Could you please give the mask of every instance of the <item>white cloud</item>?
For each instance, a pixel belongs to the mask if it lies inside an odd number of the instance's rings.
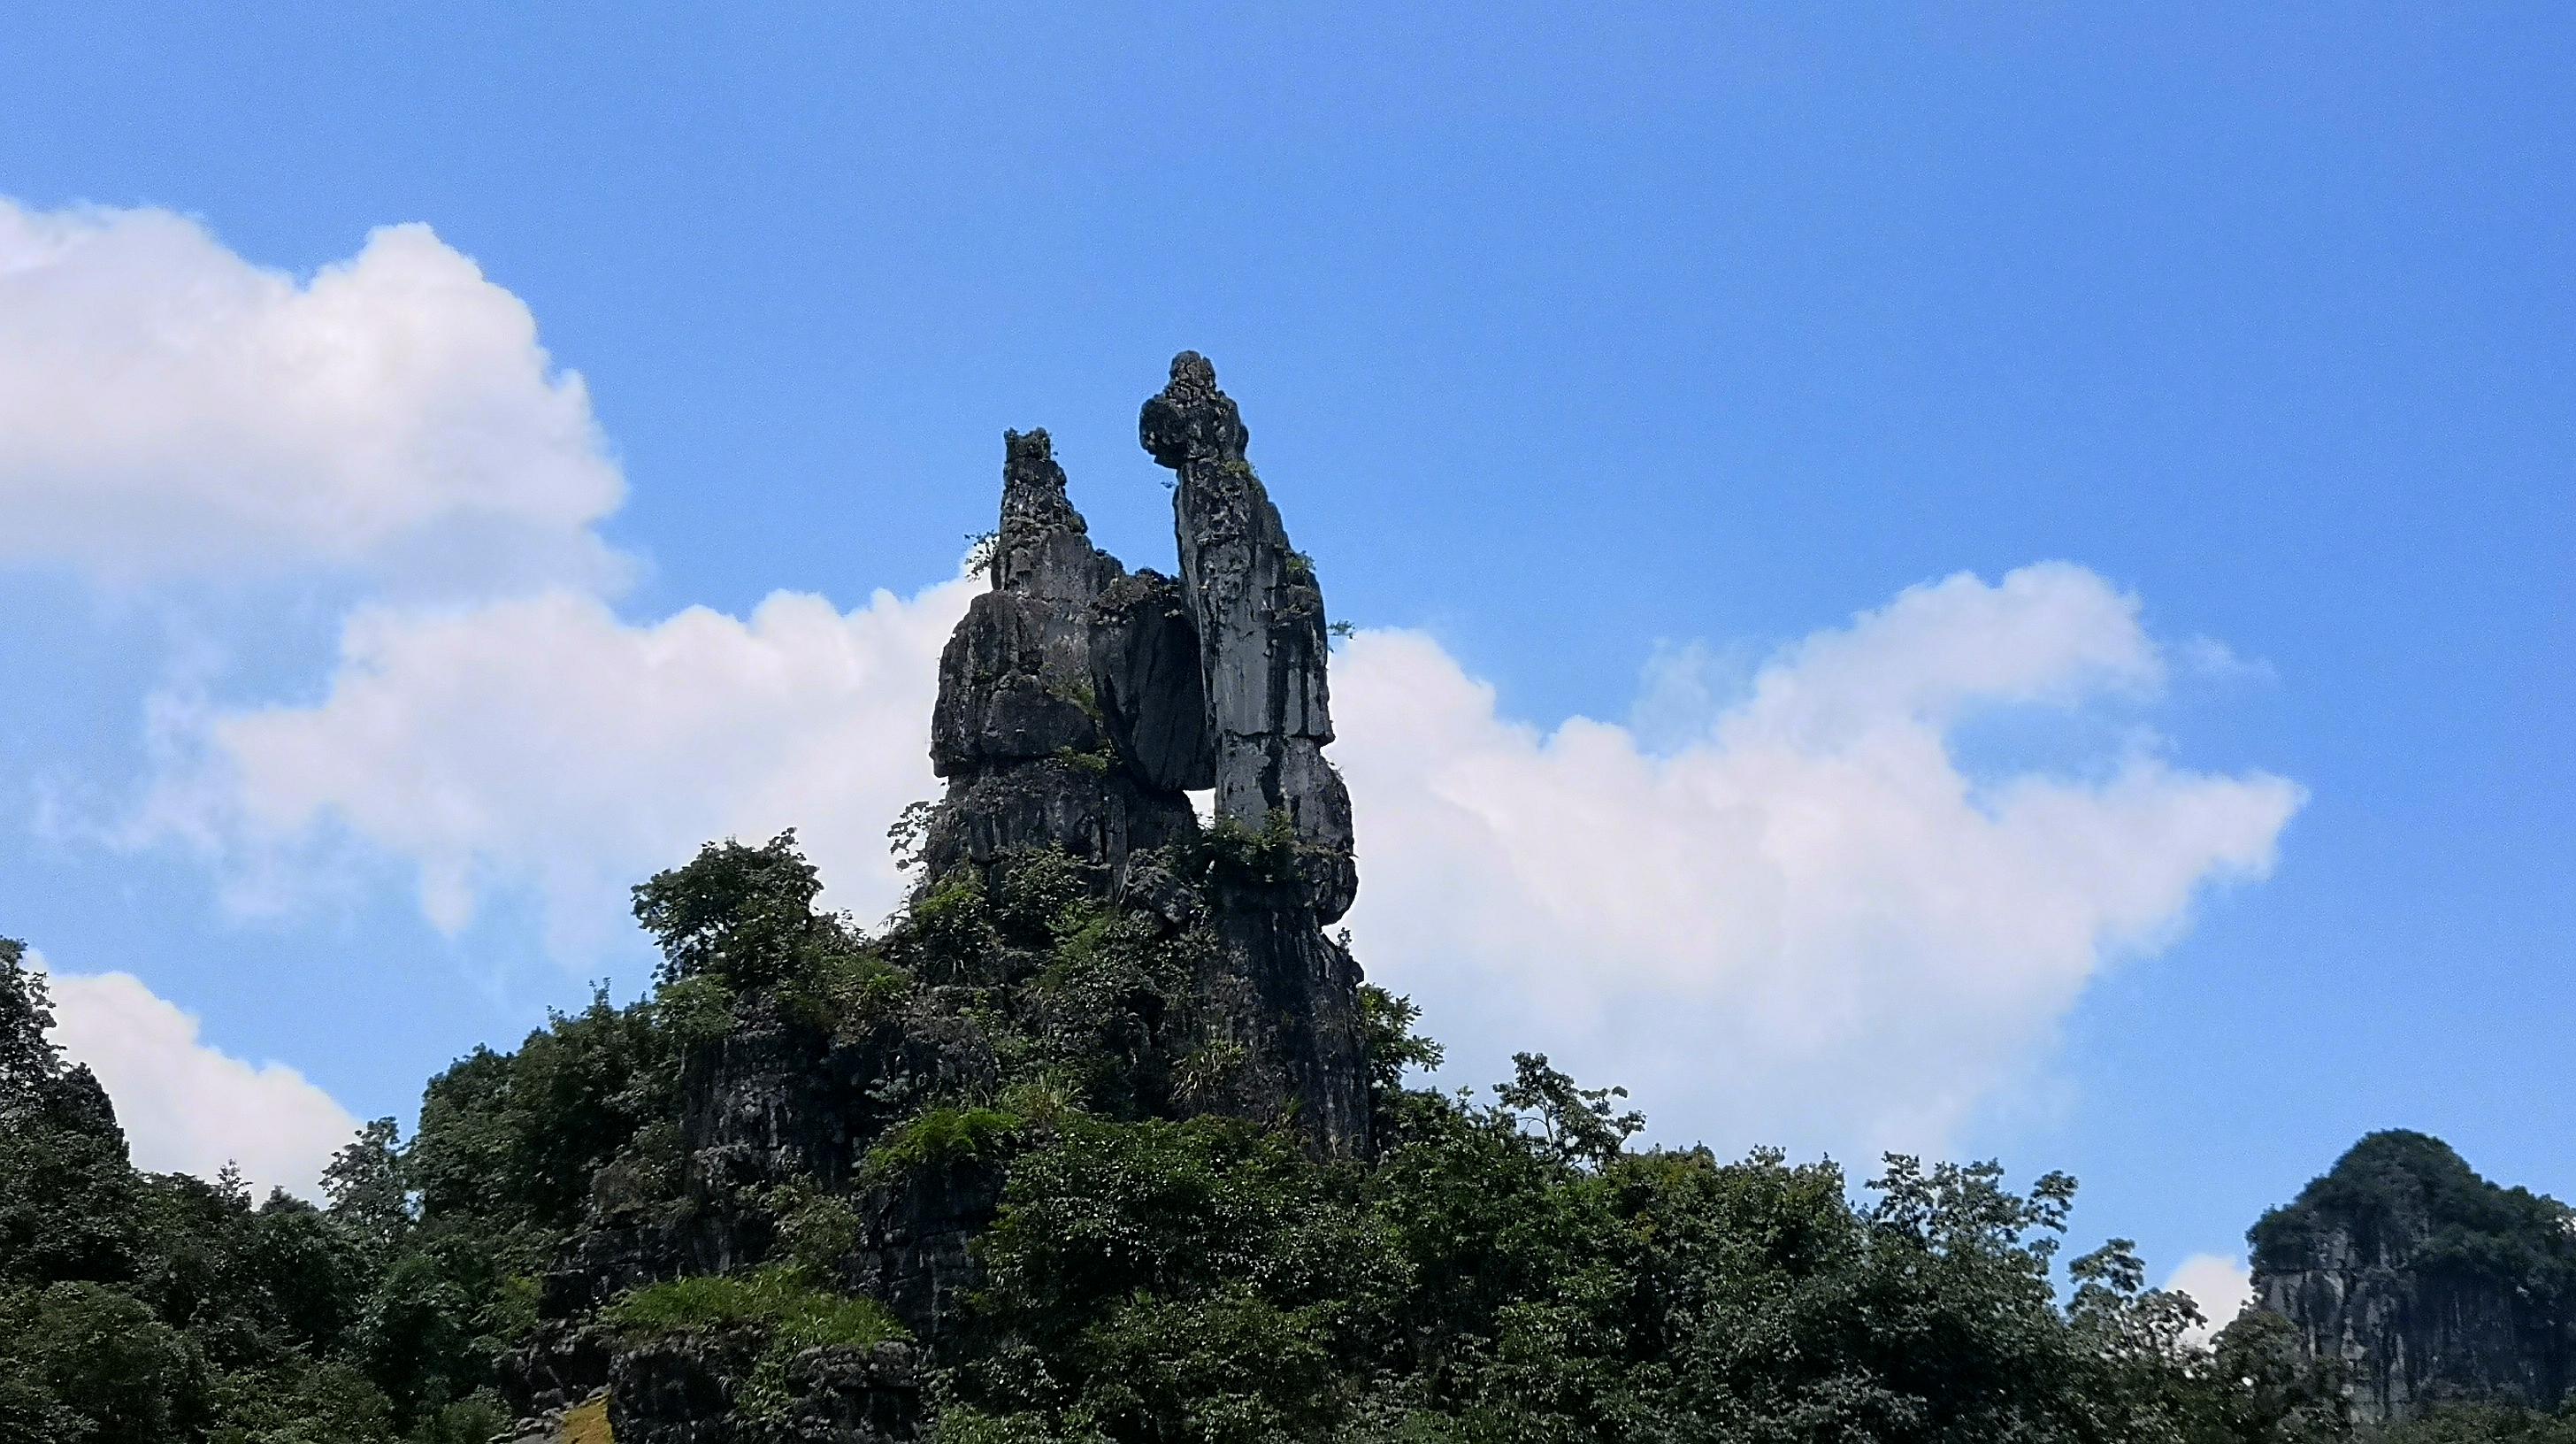
[[[2262,875],[2301,790],[2278,777],[2193,774],[2144,751],[2105,759],[2098,777],[1970,777],[1951,753],[1951,730],[1985,708],[2151,698],[2169,667],[2130,599],[2081,567],[2045,564],[1988,584],[1966,575],[1914,589],[1753,669],[1741,696],[1651,749],[1627,728],[1578,718],[1547,733],[1515,721],[1427,635],[1364,631],[1337,661],[1338,746],[1358,807],[1364,889],[1352,923],[1372,975],[1419,998],[1468,1080],[1482,1081],[1517,1047],[1543,1048],[1584,1077],[1633,1084],[1672,1137],[1936,1149],[1965,1117],[2045,1056],[2054,1025],[2107,962],[2172,939],[2205,884]],[[426,913],[453,929],[496,893],[533,887],[546,903],[558,945],[582,954],[623,924],[625,887],[712,837],[800,828],[839,905],[873,916],[897,897],[882,833],[902,803],[931,794],[925,735],[940,647],[975,583],[960,581],[842,613],[818,597],[778,594],[744,620],[696,609],[651,625],[627,624],[590,598],[560,594],[446,612],[373,610],[352,620],[325,699],[201,719],[202,770],[165,788],[158,807],[239,857],[351,835],[416,867]]]
[[[152,1171],[193,1173],[212,1180],[227,1162],[236,1163],[258,1196],[276,1186],[318,1200],[322,1168],[358,1127],[356,1118],[292,1067],[274,1061],[253,1065],[201,1040],[200,1021],[123,971],[89,975],[52,972],[48,980],[56,1012],[55,1038],[70,1059],[88,1064],[112,1099],[136,1166]]]
[[[1993,586],[1964,575],[1904,592],[1887,606],[1784,650],[1688,742],[1649,752],[1628,728],[1577,718],[1546,734],[1501,715],[1495,695],[1423,634],[1364,632],[1346,648],[1335,675],[1340,760],[1357,803],[1363,884],[1351,924],[1373,976],[1417,996],[1471,1078],[1481,1080],[1514,1047],[1542,1048],[1583,1077],[1630,1083],[1672,1134],[1730,1143],[1939,1148],[1963,1119],[2045,1052],[2053,1027],[2107,960],[2170,940],[2205,882],[2262,875],[2302,792],[2281,778],[2190,774],[2146,752],[2114,759],[2094,781],[2032,774],[1973,780],[1951,754],[1952,728],[1983,708],[2153,693],[2166,667],[2129,599],[2083,568],[2059,564],[2020,569]]]
[[[31,211],[0,198],[0,559],[64,563],[116,580],[314,565],[453,582],[539,577],[601,582],[618,568],[588,528],[619,505],[624,485],[596,427],[580,376],[553,370],[527,307],[421,224],[377,229],[356,256],[302,280],[245,262],[194,221],[158,209]]]
[[[2204,1316],[2205,1324],[2191,1335],[2191,1342],[2205,1345],[2253,1301],[2250,1270],[2242,1258],[2211,1254],[2198,1254],[2184,1260],[2163,1287],[2190,1296]]]
[[[544,902],[558,948],[585,955],[624,920],[626,888],[719,835],[759,838],[795,826],[833,884],[833,901],[874,915],[900,890],[884,831],[904,803],[934,794],[926,747],[940,649],[976,584],[959,579],[906,599],[884,592],[846,614],[816,595],[776,593],[743,620],[695,607],[652,625],[628,625],[595,598],[563,591],[451,611],[363,609],[345,625],[338,670],[323,701],[200,718],[203,770],[164,783],[149,820],[256,859],[318,836],[354,836],[415,865],[424,912],[442,929],[462,928],[490,896],[527,888]]]

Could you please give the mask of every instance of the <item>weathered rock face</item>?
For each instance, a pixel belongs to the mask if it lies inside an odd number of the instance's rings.
[[[2403,1421],[2440,1405],[2481,1401],[2552,1409],[2576,1391],[2576,1214],[2552,1200],[2488,1183],[2444,1144],[2423,1135],[2391,1131],[2367,1137],[2288,1207],[2271,1211],[2250,1233],[2258,1307],[2291,1321],[2308,1356],[2338,1363],[2357,1416],[2372,1423]]]
[[[1326,1152],[1347,1156],[1365,1153],[1370,1143],[1365,1054],[1358,1003],[1360,968],[1344,947],[1324,935],[1294,903],[1294,891],[1223,887],[1210,925],[1222,942],[1219,968],[1202,983],[1243,1048],[1248,1063],[1236,1084],[1242,1095],[1220,1110],[1255,1118],[1289,1118]]]
[[[1094,666],[1095,603],[1126,577],[1122,565],[1089,543],[1085,522],[1070,502],[1046,432],[1006,433],[1003,499],[989,567],[994,589],[976,598],[943,652],[932,730],[932,760],[950,789],[924,840],[928,877],[937,878],[963,862],[989,866],[1014,847],[1054,846],[1122,869],[1129,853],[1187,835],[1194,821],[1181,790],[1128,773],[1112,777]]]
[[[1216,766],[1202,679],[1197,627],[1176,581],[1148,569],[1113,584],[1095,604],[1092,659],[1095,696],[1119,759],[1150,787],[1199,791],[1215,786]]]
[[[812,1432],[784,1432],[776,1419],[755,1428],[733,1415],[732,1390],[746,1361],[726,1348],[682,1340],[641,1347],[588,1321],[625,1291],[682,1275],[729,1275],[777,1261],[776,1218],[763,1201],[783,1185],[847,1197],[861,1228],[830,1283],[879,1299],[931,1351],[950,1336],[975,1272],[966,1243],[995,1216],[1000,1180],[987,1171],[955,1168],[887,1182],[863,1178],[864,1147],[928,1096],[987,1084],[994,1062],[936,997],[924,997],[917,1012],[854,1035],[817,1028],[770,992],[742,996],[729,1032],[689,1051],[679,1085],[681,1109],[664,1158],[613,1164],[595,1180],[590,1223],[543,1282],[538,1333],[511,1363],[510,1393],[528,1411],[560,1410],[607,1385],[616,1403],[618,1437],[650,1444],[744,1444],[771,1439],[852,1441],[910,1438],[918,1402],[907,1355],[899,1379],[880,1370],[817,1375],[824,1402],[791,1400]],[[866,1413],[867,1427],[835,1434],[816,1421],[856,1409]],[[631,1166],[654,1176],[625,1178]]]
[[[1274,813],[1286,815],[1299,845],[1307,902],[1318,922],[1330,924],[1348,910],[1357,890],[1349,794],[1321,749],[1333,739],[1326,674],[1326,626],[1322,599],[1311,561],[1292,548],[1275,506],[1245,456],[1249,435],[1235,402],[1218,389],[1213,365],[1193,351],[1174,359],[1168,386],[1142,408],[1139,439],[1159,464],[1176,471],[1175,506],[1183,593],[1198,630],[1201,673],[1213,743],[1216,814],[1259,832]]]

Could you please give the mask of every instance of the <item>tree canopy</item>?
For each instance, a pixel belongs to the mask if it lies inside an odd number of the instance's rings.
[[[2061,1260],[2076,1183],[2053,1172],[2016,1186],[2000,1167],[1891,1157],[1865,1180],[1828,1163],[1633,1146],[1640,1115],[1529,1054],[1486,1095],[1411,1087],[1408,1070],[1439,1058],[1402,998],[1366,992],[1376,1146],[1366,1159],[1319,1157],[1278,1124],[1193,1110],[1193,1081],[1222,1066],[1171,1022],[1189,1004],[1189,950],[1082,890],[1063,858],[1030,857],[994,885],[932,888],[875,938],[816,908],[814,875],[788,835],[759,846],[723,843],[637,889],[637,913],[665,955],[654,995],[620,1007],[601,992],[506,1051],[478,1048],[429,1081],[413,1136],[373,1121],[329,1165],[322,1204],[131,1167],[104,1092],[55,1048],[45,983],[12,942],[0,954],[0,1439],[96,1444],[479,1444],[510,1417],[510,1371],[550,1308],[584,1328],[773,1339],[767,1387],[800,1349],[869,1346],[903,1330],[835,1265],[888,1181],[965,1169],[996,1180],[998,1206],[973,1248],[982,1281],[928,1371],[932,1434],[952,1444],[1196,1440],[1573,1441],[2339,1441],[2355,1437],[2332,1378],[2302,1363],[2281,1319],[2253,1313],[2202,1346],[2190,1300],[2155,1288],[2129,1243]],[[935,1027],[971,1037],[992,1066],[971,1083],[924,1082],[896,1100],[846,1169],[743,1195],[772,1243],[734,1269],[626,1286],[591,1304],[543,1305],[546,1283],[589,1228],[682,1207],[681,1119],[694,1060],[740,1043],[754,1016],[841,1037]],[[2576,1439],[2576,1424],[2533,1415],[2459,1414],[2388,1433],[2390,1444]],[[2280,1212],[2257,1235],[2287,1248],[2300,1217]],[[2421,1154],[2430,1143],[2388,1135],[2364,1147]]]

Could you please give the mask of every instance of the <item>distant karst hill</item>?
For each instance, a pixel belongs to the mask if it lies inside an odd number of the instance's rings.
[[[2290,1321],[2302,1352],[2340,1368],[2359,1415],[2370,1422],[2415,1419],[2442,1405],[2476,1402],[2555,1409],[2576,1392],[2576,1211],[2555,1199],[2488,1182],[2442,1141],[2419,1133],[2388,1130],[2363,1139],[2289,1205],[2270,1211],[2249,1232],[2259,1307]]]

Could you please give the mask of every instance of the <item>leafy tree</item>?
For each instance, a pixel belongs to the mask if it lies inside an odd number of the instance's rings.
[[[185,1421],[199,1385],[200,1363],[182,1337],[131,1295],[96,1284],[64,1281],[39,1290],[0,1293],[0,1423],[12,1423],[28,1432],[0,1437],[77,1441],[81,1444],[164,1444]]]
[[[364,1125],[355,1139],[340,1150],[325,1169],[323,1185],[334,1218],[371,1249],[387,1254],[398,1246],[412,1221],[401,1161],[397,1151],[397,1128],[392,1118],[380,1118]]]
[[[815,868],[800,854],[792,830],[757,848],[731,840],[707,845],[689,865],[660,874],[634,890],[635,915],[664,951],[661,978],[665,982],[710,975],[738,988],[775,981],[789,974],[814,948],[836,941],[834,920],[814,913],[812,905],[822,888]]]
[[[1502,1105],[1527,1121],[1550,1153],[1561,1162],[1602,1168],[1619,1155],[1628,1139],[1644,1127],[1644,1114],[1634,1111],[1614,1113],[1610,1099],[1627,1097],[1626,1088],[1582,1089],[1567,1075],[1550,1067],[1544,1055],[1521,1053],[1514,1056],[1516,1077],[1496,1090]]]
[[[2334,1366],[2313,1364],[2301,1358],[2292,1324],[2278,1315],[2249,1309],[2219,1333],[2208,1374],[2216,1383],[2214,1407],[2219,1429],[2210,1437],[2249,1444],[2305,1444],[2309,1441],[2343,1441],[2353,1436],[2352,1413]]]
[[[600,989],[580,1013],[551,1013],[547,1028],[531,1033],[514,1054],[479,1048],[431,1081],[424,1096],[419,1129],[403,1160],[404,1180],[419,1192],[422,1219],[473,1219],[489,1228],[567,1232],[581,1221],[597,1171],[633,1140],[638,1128],[675,1110],[675,1053],[644,1004],[617,1009]]]
[[[1643,1121],[1616,1088],[1587,1087],[1530,1053],[1488,1094],[1407,1087],[1442,1056],[1402,997],[1361,990],[1375,1156],[1320,1159],[1280,1119],[1240,1116],[1239,1056],[1203,997],[1213,938],[1107,899],[1099,868],[1057,852],[1027,852],[935,881],[876,939],[817,909],[816,874],[788,833],[758,846],[721,842],[636,889],[637,916],[664,949],[656,995],[621,1008],[600,991],[507,1050],[478,1048],[429,1081],[414,1137],[366,1124],[325,1173],[327,1205],[132,1169],[107,1096],[53,1047],[43,978],[0,946],[0,1439],[258,1444],[478,1444],[503,1426],[504,1362],[539,1335],[538,1276],[637,1239],[703,1240],[708,1220],[745,1220],[719,1273],[673,1278],[645,1269],[619,1299],[557,1305],[549,1344],[704,1336],[695,1357],[745,1360],[738,1412],[782,1429],[790,1368],[816,1348],[867,1351],[903,1332],[856,1284],[865,1243],[906,1200],[1000,1199],[974,1248],[982,1279],[927,1375],[948,1444],[1341,1439],[1411,1444],[1612,1440],[1884,1444],[2359,1444],[2335,1375],[2304,1360],[2281,1320],[2251,1313],[2200,1347],[2190,1300],[2146,1286],[2147,1266],[2124,1240],[2061,1264],[2075,1182],[2052,1173],[2016,1189],[1999,1166],[1892,1158],[1862,1187],[1835,1165],[1633,1146]],[[787,1148],[685,1155],[682,1081],[745,1045],[783,1071],[874,1080],[842,1097],[845,1152],[828,1169]],[[2462,1188],[2439,1156],[2405,1140],[2378,1145],[2416,1189],[2395,1205],[2441,1221],[2442,1247],[2554,1288],[2549,1246],[2510,1259],[2491,1246],[2556,1205]],[[2493,1438],[2564,1444],[2567,1420],[2494,1411],[2445,1414],[2387,1433],[2385,1444]],[[1237,829],[1163,861],[1212,890],[1279,864],[1280,839]],[[2266,1218],[2271,1246],[2297,1248],[2313,1214]]]
[[[54,1022],[45,978],[25,963],[25,946],[19,941],[0,937],[0,1119],[20,1117],[43,1101],[47,1089],[62,1072],[59,1051],[49,1035]]]

